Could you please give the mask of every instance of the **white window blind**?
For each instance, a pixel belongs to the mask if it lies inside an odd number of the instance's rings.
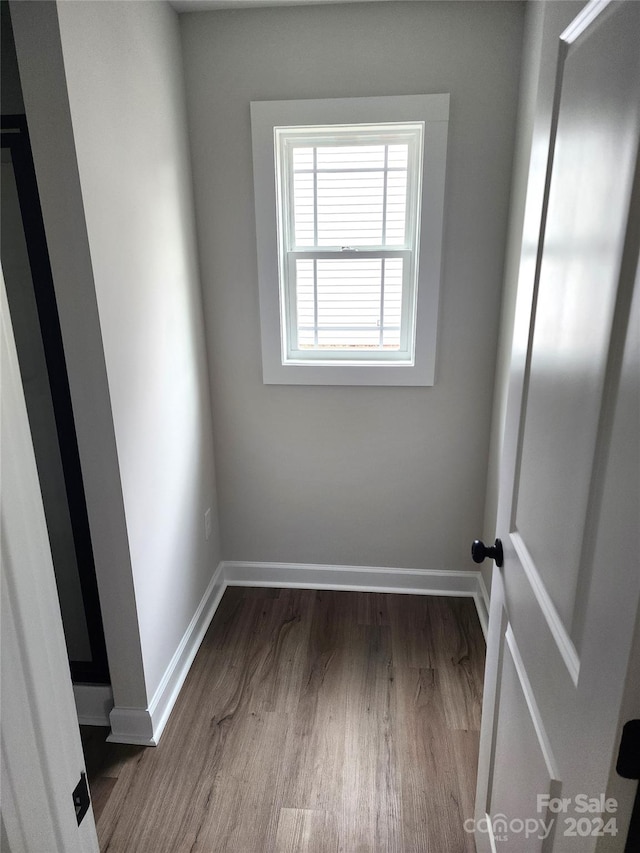
[[[400,346],[403,259],[397,257],[373,258],[296,258],[296,289],[298,345],[299,349],[321,349],[398,350]]]
[[[423,122],[396,125],[311,128],[276,128],[277,179],[280,187],[279,228],[280,234],[286,358],[291,360],[364,361],[412,360],[417,272],[417,253]]]
[[[407,198],[408,145],[365,145],[360,146],[294,147],[293,152],[295,242],[297,246],[334,246],[338,244],[365,246],[404,245],[406,226]]]

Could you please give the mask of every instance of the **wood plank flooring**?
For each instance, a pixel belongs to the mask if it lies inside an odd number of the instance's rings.
[[[484,660],[484,642],[472,599],[326,591],[229,588],[225,593],[157,749],[104,744],[105,730],[82,730],[102,853],[397,853],[472,853],[476,847],[462,825],[473,813]]]

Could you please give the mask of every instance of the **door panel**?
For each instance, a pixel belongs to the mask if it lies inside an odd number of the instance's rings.
[[[504,639],[504,654],[498,691],[498,706],[495,751],[498,756],[510,756],[509,763],[501,761],[495,765],[489,811],[492,817],[492,830],[497,851],[507,851],[517,845],[519,853],[543,851],[545,840],[552,835],[553,827],[549,822],[546,808],[542,808],[535,816],[531,815],[530,802],[536,802],[539,793],[556,794],[554,761],[549,752],[548,742],[541,718],[523,668],[521,658],[510,627],[507,627]],[[514,767],[526,768],[522,785],[514,785]],[[526,823],[521,829],[520,821]]]
[[[630,19],[626,14],[610,14],[607,20],[592,27],[568,49],[558,84],[561,88],[560,107],[531,351],[515,519],[515,525],[567,633],[572,637],[578,589],[584,589],[580,575],[586,521],[617,288],[621,251],[626,229],[631,181],[637,144],[629,107],[638,96],[636,77],[627,71],[635,65],[639,45],[624,35]]]
[[[595,852],[604,826],[609,827],[606,841],[624,847],[624,815],[583,810],[580,794],[594,804],[604,795],[617,748],[616,729],[640,598],[640,568],[636,544],[640,511],[638,378],[640,374],[639,336],[640,168],[638,157],[640,129],[640,4],[593,0],[558,37],[558,67],[545,190],[534,281],[519,288],[501,475],[497,533],[504,545],[504,566],[493,577],[476,809],[476,843],[479,851]],[[493,845],[478,823],[486,814],[500,828],[495,818],[541,820],[540,796],[562,797],[563,805],[547,838],[497,837]],[[530,235],[524,235],[521,274],[530,272]]]

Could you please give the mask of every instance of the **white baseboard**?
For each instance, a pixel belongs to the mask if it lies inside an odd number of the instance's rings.
[[[151,715],[148,709],[119,707],[115,706],[109,715],[111,730],[111,734],[107,737],[107,741],[111,742],[147,746],[156,746],[159,740],[154,736]]]
[[[223,561],[219,565],[182,640],[171,661],[148,709],[114,707],[108,717],[113,731],[107,740],[114,742],[152,746],[157,745],[190,667],[226,588],[232,586],[276,587],[470,597],[474,599],[481,625],[486,637],[488,606],[487,591],[479,571],[466,571],[283,563]]]
[[[223,565],[219,564],[181,641],[147,709],[114,707],[110,715],[112,731],[107,740],[114,742],[154,746],[158,743],[178,695],[219,603],[226,586],[224,578]]]
[[[486,639],[488,620],[488,595],[481,573],[477,571],[468,571],[351,566],[257,562],[223,561],[225,581],[226,586],[253,586],[326,589],[449,596],[473,597],[482,629]]]
[[[110,726],[109,715],[114,704],[111,685],[81,684],[73,684],[73,690],[79,724],[93,726]]]
[[[155,740],[159,740],[189,670],[226,588],[223,565],[219,564],[187,629],[154,695],[149,707]]]
[[[255,562],[223,561],[223,567],[227,586],[252,586],[327,589],[378,592],[442,595],[473,595],[478,592],[477,578],[479,573],[474,571],[463,571],[354,566]]]

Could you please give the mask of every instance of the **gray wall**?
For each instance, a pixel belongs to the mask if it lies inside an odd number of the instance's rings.
[[[165,3],[107,3],[63,3],[59,5],[61,39],[113,415],[148,697],[152,697],[196,610],[219,561],[217,522],[210,540],[204,538],[204,512],[209,507],[217,520],[210,402],[195,237],[178,21],[176,13]]]
[[[210,364],[223,553],[226,559],[470,569],[469,543],[482,529],[494,374],[524,10],[520,3],[428,2],[222,11],[181,15],[181,23],[200,253]],[[384,95],[451,92],[441,314],[436,386],[431,388],[284,387],[262,385],[249,110],[250,100]]]
[[[112,686],[116,705],[145,708],[147,700],[138,621],[112,413],[78,171],[58,23],[56,4],[49,2],[10,3],[22,86],[65,352],[99,591]]]

